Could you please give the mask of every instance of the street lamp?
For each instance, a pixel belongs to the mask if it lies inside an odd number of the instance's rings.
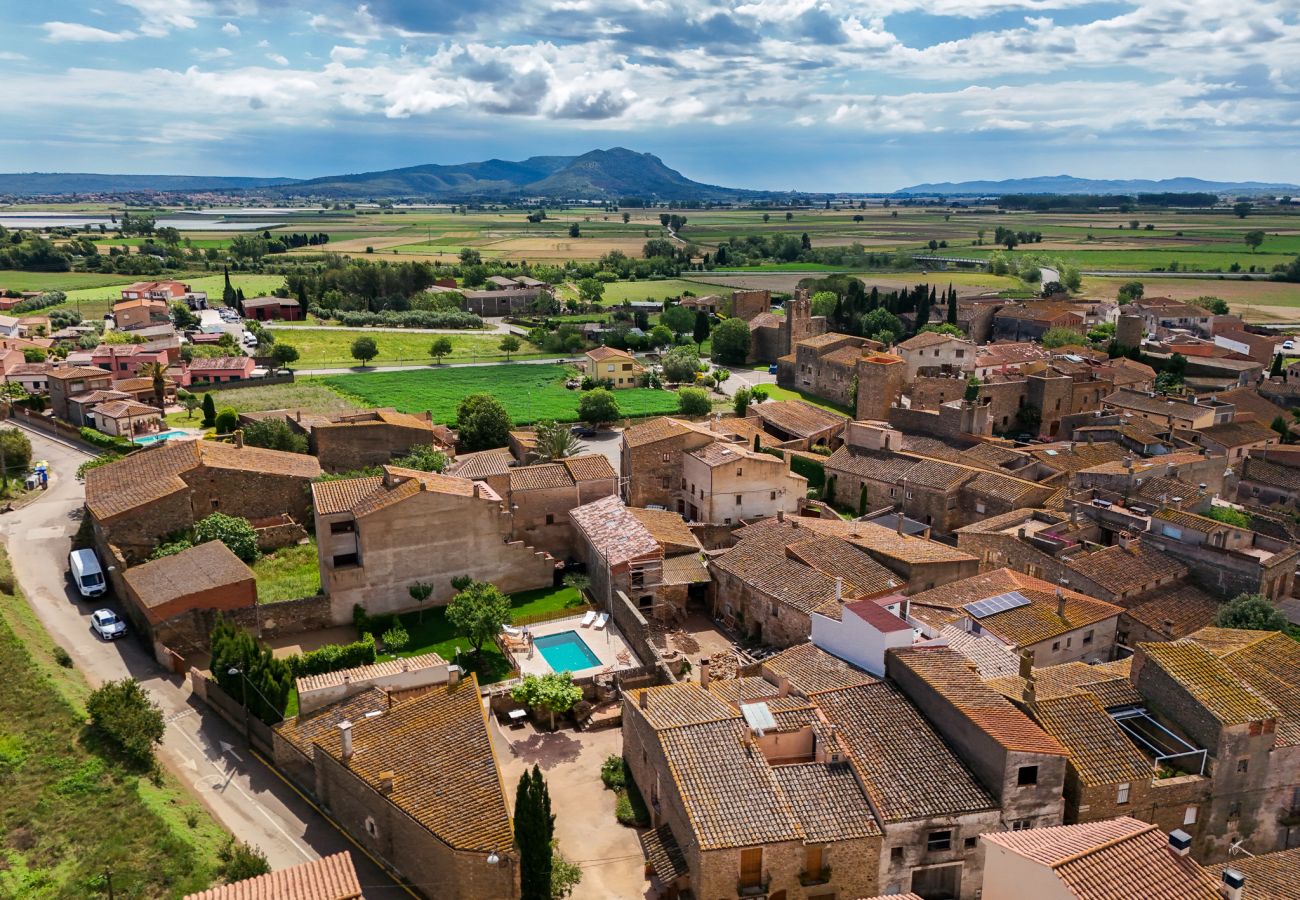
[[[246,743],[251,744],[251,726],[249,718],[249,710],[247,700],[247,693],[248,683],[243,671],[237,667],[232,667],[228,669],[228,674],[232,676],[239,675],[241,679],[241,698],[243,710],[244,726]]]

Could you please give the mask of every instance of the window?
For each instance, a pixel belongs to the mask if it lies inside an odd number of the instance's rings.
[[[1127,804],[1129,801],[1131,785],[1128,783],[1122,783],[1117,786],[1117,804]]]
[[[1239,801],[1235,801],[1229,806],[1228,818],[1234,820],[1240,818],[1241,810],[1241,805]]]
[[[762,887],[762,847],[758,848],[752,848],[742,849],[740,855],[740,868],[739,881],[742,888]]]
[[[1243,758],[1237,761],[1237,773],[1246,773],[1248,770],[1248,759]]]
[[[770,491],[770,500],[775,500],[777,495],[776,491],[772,491],[771,493]]]
[[[819,846],[805,847],[805,862],[804,869],[806,874],[814,881],[820,881],[825,868],[824,859],[824,848]]]
[[[555,522],[555,518],[553,514],[546,514],[545,521],[546,525],[553,525]]]
[[[737,505],[741,505],[742,501],[742,495],[735,495],[735,504]]]
[[[1066,645],[1067,649],[1072,647],[1072,637],[1067,637],[1066,641]]]
[[[1192,825],[1197,822],[1198,814],[1198,806],[1187,806],[1183,821],[1183,825]]]
[[[669,476],[662,476],[661,479],[661,489],[668,489],[670,486],[670,480]]]
[[[1059,651],[1061,646],[1060,641],[1055,641],[1052,646],[1053,651]]]
[[[773,602],[770,608],[770,613],[772,617],[778,617],[780,610],[779,604]]]
[[[724,520],[724,524],[728,525],[732,524],[732,519],[729,517],[725,517]]]
[[[663,462],[669,462],[671,458],[671,454],[668,452],[664,452],[660,455]]]
[[[1010,830],[1015,831],[1030,830],[1032,827],[1032,819],[1020,819],[1012,821]]]
[[[333,568],[339,568],[359,565],[359,556],[355,553],[344,554],[333,556]]]
[[[892,847],[890,850],[890,858],[891,862],[902,862],[905,850],[901,847]]]
[[[331,534],[342,534],[355,532],[355,520],[342,521],[330,523],[330,530]]]
[[[607,371],[611,373],[615,372],[615,365],[610,363],[607,367]]]
[[[1018,784],[1022,786],[1035,785],[1038,783],[1038,766],[1033,765],[1029,766],[1020,766],[1018,772]]]
[[[374,818],[368,816],[364,823],[364,827],[367,833],[373,837],[378,837],[378,829]]]
[[[968,850],[976,848],[977,842],[977,837],[968,837],[963,840],[963,848]]]
[[[736,472],[736,476],[739,477],[743,475],[743,467],[737,467]]]
[[[950,850],[952,842],[952,830],[930,832],[927,841],[927,851],[932,852],[941,852]]]
[[[1090,630],[1083,635],[1082,644],[1085,646],[1092,644],[1094,637],[1094,631]]]

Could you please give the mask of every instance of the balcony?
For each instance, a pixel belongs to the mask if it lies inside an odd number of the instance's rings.
[[[819,869],[814,871],[801,871],[799,875],[799,881],[802,886],[812,886],[826,884],[831,880],[831,868],[828,864]]]
[[[766,896],[769,892],[771,879],[770,875],[762,879],[762,881],[756,884],[747,884],[744,882],[738,882],[737,889],[738,896],[742,898],[757,898]]]

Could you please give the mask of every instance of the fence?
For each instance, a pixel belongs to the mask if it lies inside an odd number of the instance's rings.
[[[242,704],[236,701],[215,682],[200,671],[192,668],[189,673],[194,694],[202,698],[212,710],[234,727],[246,733],[250,746],[267,756],[274,755],[272,728],[246,711]]]
[[[568,607],[516,617],[512,617],[511,624],[517,626],[532,625],[577,616],[583,616],[589,611],[598,611],[596,607],[585,603],[579,606]]]

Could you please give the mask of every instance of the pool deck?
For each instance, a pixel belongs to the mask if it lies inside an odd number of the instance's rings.
[[[611,620],[603,630],[581,626],[582,616],[576,616],[527,626],[534,638],[574,631],[581,637],[593,654],[599,658],[600,665],[572,672],[575,677],[587,676],[637,667],[641,664],[636,654],[624,640]],[[553,671],[539,650],[515,649],[514,656],[522,674],[544,675]]]

